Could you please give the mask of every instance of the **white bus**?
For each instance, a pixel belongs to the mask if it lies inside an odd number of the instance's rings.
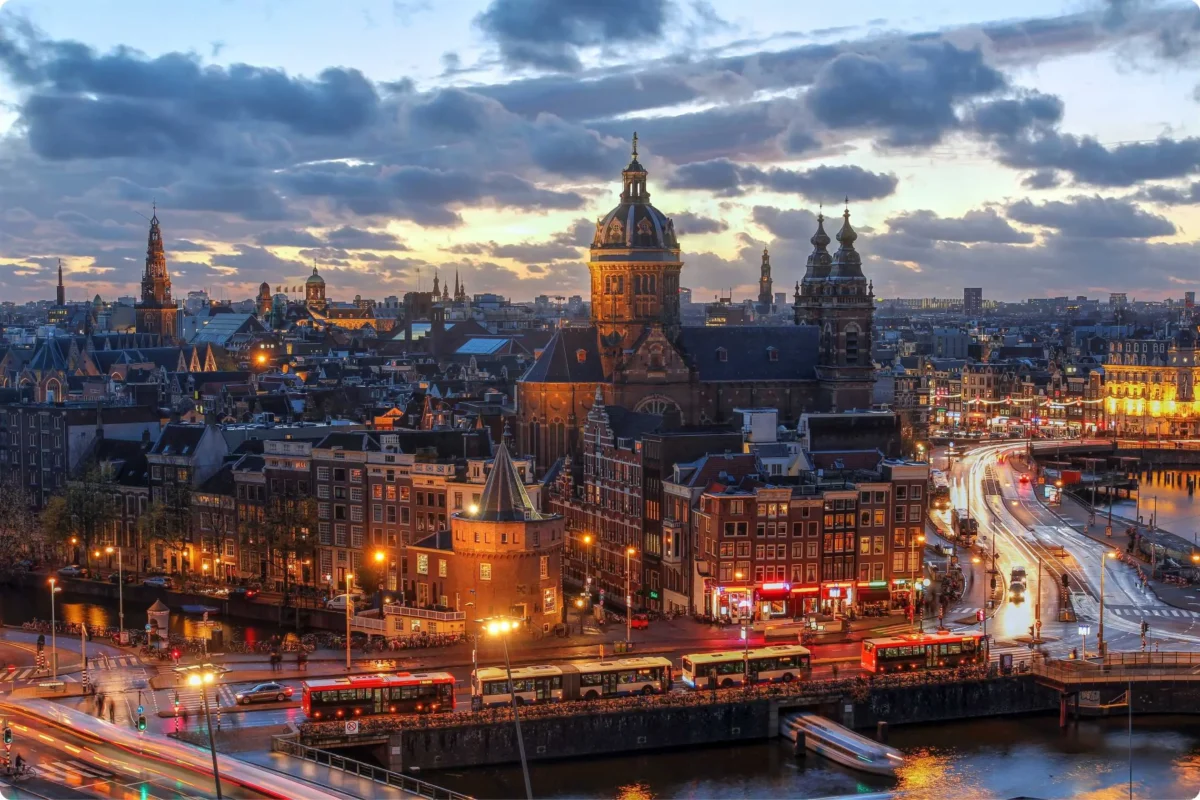
[[[512,681],[518,705],[558,701],[563,700],[563,669],[552,665],[540,665],[512,669]],[[512,701],[505,668],[500,667],[479,668],[472,682],[472,695],[481,698],[483,707],[509,705]]]
[[[742,684],[746,663],[751,683],[777,681],[789,682],[796,679],[807,679],[811,673],[811,654],[807,648],[797,645],[776,645],[750,649],[748,651],[736,650],[685,655],[683,659],[682,681],[694,689],[709,689],[709,678],[715,672],[716,685],[721,688]]]
[[[627,695],[664,693],[670,690],[672,678],[672,664],[668,659],[660,657],[636,657],[621,659],[520,667],[512,670],[512,682],[518,705],[573,700],[589,700]],[[496,667],[479,668],[472,682],[472,696],[479,697],[483,707],[511,704],[512,700],[505,669]]]

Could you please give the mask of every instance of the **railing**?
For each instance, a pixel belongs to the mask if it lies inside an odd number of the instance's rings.
[[[1195,665],[1190,667],[1188,662],[1153,664],[1148,668],[1146,664],[1114,664],[1083,660],[1036,661],[1032,662],[1032,671],[1035,676],[1066,685],[1077,684],[1087,685],[1108,683],[1117,684],[1172,681],[1200,681],[1200,661],[1190,662]]]
[[[352,628],[358,630],[371,632],[386,633],[386,624],[385,620],[368,617],[358,616],[352,617]]]
[[[1192,652],[1140,652],[1124,653],[1107,654],[1103,662],[1107,666],[1139,666],[1148,667],[1184,665],[1195,666],[1200,665],[1200,653]]]
[[[467,615],[463,612],[446,612],[392,604],[384,604],[384,610],[385,614],[405,616],[442,622],[465,621]]]
[[[406,775],[340,756],[330,751],[308,746],[296,741],[289,736],[275,736],[272,740],[272,751],[282,753],[366,779],[376,783],[397,788],[408,794],[435,800],[473,800],[470,796],[461,794],[420,780]]]

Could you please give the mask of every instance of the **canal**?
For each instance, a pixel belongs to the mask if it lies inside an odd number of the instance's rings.
[[[1187,488],[1188,479],[1200,482],[1200,471],[1169,469],[1152,471],[1148,477],[1143,473],[1139,489],[1140,499],[1116,502],[1113,507],[1113,513],[1132,520],[1139,513],[1144,524],[1150,524],[1151,516],[1156,514],[1158,527],[1197,542],[1200,529],[1200,492],[1189,495]],[[1102,517],[1107,512],[1107,504],[1097,500],[1098,512]]]
[[[69,592],[60,592],[55,602],[55,619],[67,623],[85,623],[90,626],[116,627],[118,623],[118,603],[91,597],[74,596]],[[38,591],[0,586],[0,619],[4,624],[19,625],[34,618],[49,621],[51,614],[49,590]],[[225,633],[226,639],[230,636],[252,642],[267,639],[276,634],[287,634],[285,630],[261,621],[244,621],[213,617]],[[200,623],[203,617],[196,615],[186,615],[173,607],[169,620],[170,633],[199,638],[204,634]],[[125,626],[130,629],[142,628],[147,622],[146,611],[149,605],[144,602],[132,602],[127,599],[125,603]]]
[[[1130,753],[1133,761],[1133,798],[1192,798],[1200,789],[1200,717],[1135,717],[1131,749],[1124,718],[1087,721],[1060,732],[1056,717],[1036,716],[893,728],[889,743],[906,753],[906,763],[894,779],[855,772],[811,754],[795,759],[785,739],[758,744],[651,753],[645,755],[533,764],[531,776],[535,798],[617,798],[621,800],[680,797],[695,798],[813,798],[881,792],[900,792],[906,799],[963,800],[970,798],[1128,798]],[[487,769],[427,773],[426,780],[485,800],[525,796],[520,768]]]

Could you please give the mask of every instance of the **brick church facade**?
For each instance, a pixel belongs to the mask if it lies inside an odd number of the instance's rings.
[[[869,408],[873,378],[870,358],[874,296],[863,274],[847,209],[836,237],[839,247],[832,255],[820,216],[804,278],[796,287],[793,326],[682,327],[679,290],[684,261],[672,220],[650,204],[646,170],[639,162],[635,134],[632,161],[625,167],[619,205],[598,221],[590,252],[591,318],[588,327],[561,327],[517,385],[517,433],[519,452],[531,454],[542,471],[564,455],[581,453],[578,438],[598,391],[606,404],[663,416],[665,426],[725,423],[737,407],[777,407],[781,422],[795,422],[802,413]]]

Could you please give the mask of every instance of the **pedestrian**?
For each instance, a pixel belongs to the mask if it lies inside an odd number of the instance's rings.
[[[187,707],[183,706],[181,710],[182,723],[185,728],[188,726],[189,716],[189,711]]]
[[[832,675],[835,680],[838,678],[838,672],[839,670],[838,665],[835,661],[831,666]]]
[[[115,701],[109,702],[109,720],[111,724],[115,724]]]

